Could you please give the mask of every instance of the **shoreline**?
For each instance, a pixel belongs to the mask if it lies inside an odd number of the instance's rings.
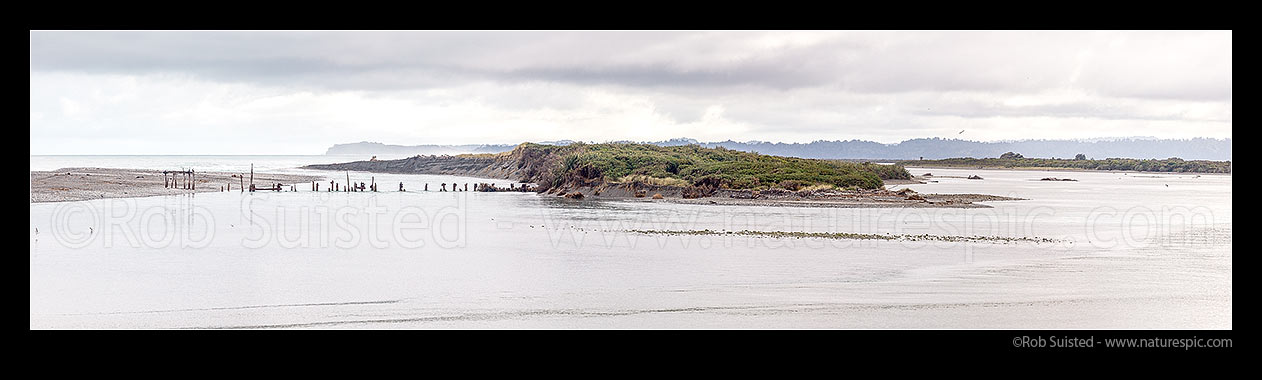
[[[98,199],[129,198],[214,192],[226,191],[229,185],[233,187],[231,191],[241,191],[239,187],[242,179],[235,176],[240,173],[218,172],[197,172],[196,183],[198,188],[194,190],[171,188],[165,187],[162,170],[114,168],[71,167],[48,171],[30,171],[30,203],[39,203],[79,201]],[[255,185],[279,183],[285,185],[321,180],[325,177],[305,175],[265,173],[255,172],[254,177]]]
[[[549,189],[539,194],[578,201],[589,200],[600,200],[629,202],[664,203],[733,206],[808,207],[827,208],[993,208],[981,202],[1028,200],[1020,198],[982,194],[945,194],[919,193],[910,189],[894,191],[886,189],[860,190],[810,190],[792,191],[781,189],[771,189],[762,191],[719,189],[707,196],[688,196],[687,189],[675,186],[661,186],[638,183],[607,184]]]
[[[1202,176],[1211,175],[1220,175],[1229,176],[1233,173],[1212,173],[1190,172],[1168,172],[1146,171],[1122,170],[1101,170],[1074,168],[1044,167],[1015,167],[1011,168],[1003,167],[951,166],[905,166],[906,169],[928,170],[937,169],[972,170],[997,170],[1030,171],[1069,172],[1098,173],[1130,173],[1153,174],[1180,175]],[[913,173],[913,177],[918,178],[921,176]]]
[[[913,193],[921,198],[883,196],[877,195],[855,197],[850,199],[834,199],[815,197],[801,197],[797,199],[774,198],[770,199],[748,199],[724,197],[682,198],[665,198],[661,199],[620,197],[612,198],[594,197],[593,200],[607,200],[627,202],[665,203],[727,206],[833,208],[993,208],[993,206],[976,202],[1009,201],[1026,200],[1028,199],[979,194],[931,194],[927,193],[917,194]]]

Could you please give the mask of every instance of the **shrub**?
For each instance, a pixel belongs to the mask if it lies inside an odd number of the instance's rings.
[[[792,191],[796,191],[802,188],[805,184],[801,181],[795,180],[784,180],[779,183],[779,187]]]

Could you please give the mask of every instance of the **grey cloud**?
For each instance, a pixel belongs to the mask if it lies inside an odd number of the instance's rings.
[[[1078,85],[1099,93],[1131,97],[1229,99],[1231,89],[1230,32],[1225,32],[1226,48],[1195,52],[1204,57],[1153,65],[1163,57],[1160,47],[1167,34],[1136,32],[1123,35],[1133,42],[1112,48],[1107,40],[1113,35],[1081,32],[863,32],[828,35],[812,43],[761,48],[752,45],[765,34],[757,32],[50,32],[34,31],[30,34],[31,70],[134,74],[160,72],[189,73],[213,80],[348,90],[380,90],[430,88],[481,80],[508,82],[548,82],[670,88],[698,88],[715,93],[733,85],[785,89],[826,86],[854,92],[893,93],[916,91],[1029,91]],[[1211,72],[1194,72],[1198,60],[1217,63]],[[1078,67],[1077,53],[1091,51],[1095,56]],[[1222,32],[1207,37],[1224,39]],[[1070,83],[1079,70],[1080,81]]]

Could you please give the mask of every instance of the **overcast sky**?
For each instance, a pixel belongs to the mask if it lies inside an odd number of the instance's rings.
[[[364,141],[403,145],[491,143],[556,140],[661,140],[684,136],[704,141],[753,140],[788,142],[859,139],[890,143],[923,136],[985,141],[1036,138],[1062,139],[1127,136],[1230,138],[1232,118],[1232,33],[1228,31],[951,31],[947,32],[849,31],[553,32],[519,31],[455,32],[279,32],[64,32],[30,32],[30,125],[32,154],[322,154],[331,144]]]

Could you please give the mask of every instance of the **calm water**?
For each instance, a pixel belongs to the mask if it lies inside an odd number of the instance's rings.
[[[421,192],[424,183],[509,182],[440,176],[350,173],[356,182],[373,177],[388,191],[403,181],[409,192],[355,193],[220,193],[31,205],[30,328],[1152,328],[1231,328],[1231,176],[912,169],[947,176],[982,175],[982,181],[949,178],[910,187],[920,192],[1005,194],[1031,200],[991,203],[991,209],[835,209],[685,205],[647,202],[579,201],[521,193]],[[861,241],[705,236],[658,236],[620,232],[631,229],[804,231],[1046,237],[1058,242],[1005,244],[907,241]],[[284,171],[310,162],[301,157],[197,157],[133,158],[158,165],[204,163],[206,170],[234,170],[242,163]],[[80,163],[62,156],[47,162],[32,156],[32,166],[112,166]],[[1078,182],[1035,181],[1048,176],[1076,178]],[[345,180],[346,173],[321,173]]]

